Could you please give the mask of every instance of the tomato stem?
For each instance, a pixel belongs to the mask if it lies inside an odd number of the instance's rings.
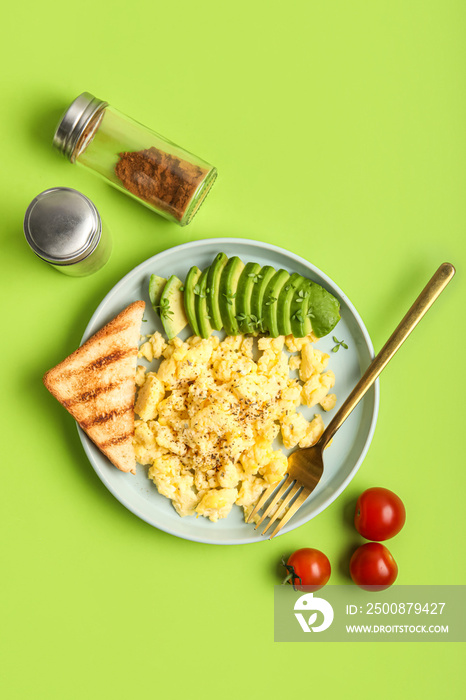
[[[297,590],[295,584],[297,579],[302,586],[302,580],[300,576],[296,572],[293,566],[288,564],[282,559],[283,566],[285,567],[288,572],[288,574],[282,583],[285,584],[291,581],[294,590]]]

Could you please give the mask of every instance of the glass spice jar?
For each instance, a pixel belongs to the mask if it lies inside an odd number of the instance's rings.
[[[77,162],[94,170],[116,187],[166,218],[183,226],[190,223],[212,186],[217,176],[217,170],[206,162],[181,148],[162,136],[124,115],[105,102],[85,91],[75,99],[63,115],[54,135],[53,145],[73,163]]]

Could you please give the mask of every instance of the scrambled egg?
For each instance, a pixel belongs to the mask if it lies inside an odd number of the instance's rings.
[[[214,522],[228,515],[234,504],[242,506],[246,519],[265,488],[282,480],[287,468],[287,456],[280,450],[274,449],[273,442],[280,432],[285,448],[312,446],[325,430],[322,418],[318,413],[310,422],[296,409],[301,405],[314,406],[318,404],[326,411],[335,407],[336,396],[328,393],[335,383],[335,375],[327,367],[329,356],[311,345],[317,339],[311,334],[302,340],[291,337],[261,338],[257,341],[259,358],[254,359],[254,341],[252,337],[230,336],[221,341],[216,335],[204,340],[194,335],[185,342],[176,337],[167,344],[157,331],[141,345],[139,355],[150,362],[161,359],[157,371],[148,371],[140,364],[137,369],[136,382],[138,388],[134,440],[137,462],[149,466],[148,475],[162,495],[168,497],[180,516],[202,515]],[[289,356],[284,350],[285,345],[288,351],[300,354]],[[289,375],[298,369],[299,379]]]

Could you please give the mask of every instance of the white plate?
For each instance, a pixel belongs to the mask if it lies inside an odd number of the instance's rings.
[[[108,322],[130,303],[141,298],[147,304],[141,333],[146,334],[162,329],[159,321],[152,309],[148,294],[148,284],[151,273],[166,277],[174,273],[184,281],[188,269],[195,264],[201,269],[209,265],[218,252],[224,252],[229,256],[238,255],[245,262],[252,261],[301,274],[319,283],[337,297],[341,304],[341,319],[334,332],[319,341],[318,348],[330,354],[329,368],[336,374],[335,392],[338,400],[337,408],[348,395],[373,357],[373,347],[368,333],[357,311],[342,291],[324,273],[302,258],[278,247],[247,239],[219,238],[187,243],[167,250],[150,258],[129,272],[108,294],[95,311],[83,336],[83,342]],[[159,495],[154,484],[147,478],[147,467],[138,466],[136,476],[121,473],[108,461],[83,432],[78,429],[86,453],[94,469],[107,488],[124,506],[146,522],[164,531],[185,539],[212,544],[243,544],[265,540],[254,527],[244,522],[242,508],[235,506],[227,518],[214,523],[203,517],[179,517],[168,499]],[[355,475],[365,456],[374,432],[379,404],[379,391],[377,382],[347,420],[326,452],[324,474],[320,483],[298,512],[282,530],[280,535],[295,529],[321,512],[341,493]],[[332,354],[334,334],[349,346]],[[306,417],[311,418],[317,410],[302,408]],[[323,415],[326,425],[336,410]]]

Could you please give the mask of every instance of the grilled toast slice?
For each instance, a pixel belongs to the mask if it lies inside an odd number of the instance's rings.
[[[134,425],[135,379],[140,328],[145,306],[144,301],[137,301],[131,304],[74,352],[44,375],[43,380],[46,387],[74,418],[95,444],[117,468],[124,472],[136,473],[136,463],[133,445]]]

